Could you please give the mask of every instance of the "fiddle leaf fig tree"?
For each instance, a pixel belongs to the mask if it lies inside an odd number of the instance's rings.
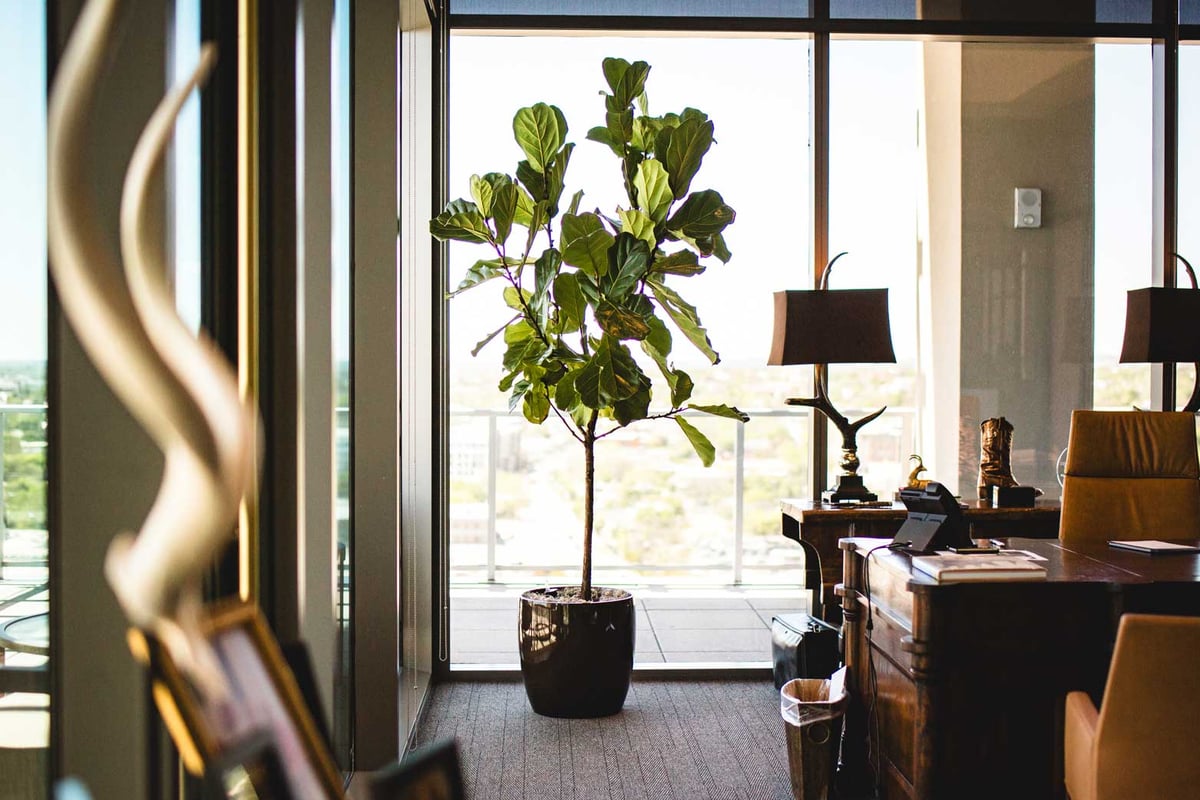
[[[583,565],[579,598],[593,599],[591,571],[596,443],[633,422],[672,418],[706,467],[713,463],[716,449],[707,437],[681,415],[686,409],[742,421],[749,417],[732,406],[692,404],[693,379],[670,360],[677,333],[715,364],[720,360],[695,309],[672,284],[702,273],[708,256],[727,263],[731,256],[722,235],[736,214],[716,190],[691,188],[704,157],[714,141],[712,120],[694,108],[655,117],[648,114],[645,87],[650,65],[606,57],[605,124],[591,129],[586,138],[609,147],[617,158],[629,207],[581,212],[582,190],[564,198],[566,173],[575,145],[567,141],[568,124],[558,107],[541,103],[516,111],[512,132],[524,156],[513,174],[493,173],[471,176],[470,198],[451,201],[429,226],[435,238],[487,245],[492,255],[473,264],[450,297],[490,281],[501,280],[509,319],[476,345],[473,355],[497,338],[505,345],[499,389],[509,394],[509,406],[537,425],[554,415],[583,447],[585,468]],[[654,384],[632,353],[639,347],[665,387],[657,410],[650,410]]]

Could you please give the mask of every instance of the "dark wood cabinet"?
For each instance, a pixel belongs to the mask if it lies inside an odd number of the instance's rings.
[[[846,539],[840,544],[844,552],[843,586],[838,587],[844,619],[845,653],[852,696],[845,727],[843,779],[859,793],[871,786],[877,774],[885,798],[1064,798],[1062,750],[1064,697],[1071,690],[1085,690],[1100,704],[1120,614],[1130,611],[1200,615],[1200,556],[1149,557],[1113,550],[1102,543],[1069,549],[1054,541],[1011,539],[1010,545],[1045,558],[1046,581],[939,584],[911,568],[910,555],[876,548],[887,540]]]

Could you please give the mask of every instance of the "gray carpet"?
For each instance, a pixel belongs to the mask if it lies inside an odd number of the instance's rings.
[[[539,716],[530,709],[520,683],[447,683],[436,688],[419,733],[419,745],[456,737],[470,800],[791,800],[784,725],[780,717],[778,694],[769,681],[635,681],[620,715],[596,720],[560,720]]]

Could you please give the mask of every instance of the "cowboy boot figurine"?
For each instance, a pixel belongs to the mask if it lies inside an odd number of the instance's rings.
[[[1014,426],[1003,417],[987,419],[981,422],[981,455],[977,489],[979,499],[989,499],[992,486],[1009,487],[1020,485],[1011,474],[1011,454]]]

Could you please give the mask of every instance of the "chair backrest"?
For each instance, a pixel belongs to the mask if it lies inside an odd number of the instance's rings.
[[[1200,618],[1129,614],[1122,616],[1105,694],[1098,718],[1095,754],[1097,798],[1172,798],[1195,797],[1200,793],[1200,673]]]
[[[1065,543],[1119,539],[1181,539],[1200,538],[1200,464],[1197,457],[1196,416],[1186,412],[1112,412],[1076,410],[1072,416],[1063,491],[1060,537]]]

